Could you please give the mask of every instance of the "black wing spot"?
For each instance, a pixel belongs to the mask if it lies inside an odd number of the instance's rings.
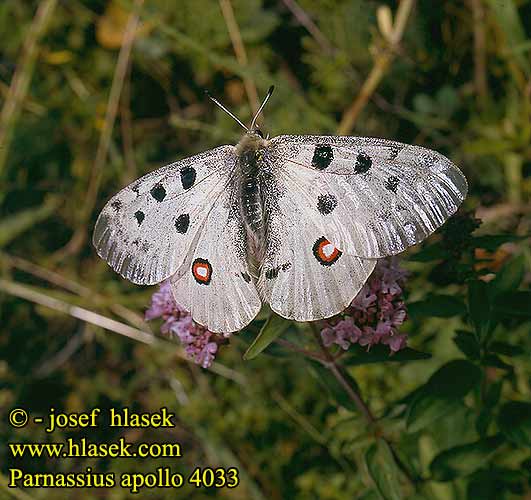
[[[390,159],[393,160],[397,157],[402,149],[402,148],[395,147],[393,146],[390,151]]]
[[[175,226],[177,231],[182,234],[185,234],[189,228],[190,220],[189,214],[180,214],[182,215],[178,216],[175,222]]]
[[[266,279],[272,280],[273,279],[277,278],[279,273],[280,268],[278,267],[274,267],[276,268],[272,268],[266,271],[265,275]]]
[[[135,211],[134,217],[135,217],[137,221],[139,226],[141,225],[145,218],[145,214],[141,211],[137,211],[136,213]]]
[[[319,145],[315,148],[312,160],[312,167],[319,170],[323,170],[327,168],[330,164],[334,157],[332,149],[330,145]]]
[[[327,215],[333,212],[333,211],[337,206],[337,198],[329,193],[324,195],[319,195],[318,200],[317,207],[319,212],[324,215]]]
[[[271,280],[277,278],[281,270],[282,271],[286,271],[290,269],[292,265],[291,262],[287,262],[283,264],[270,269],[266,271],[265,275],[266,279],[267,279]]]
[[[245,272],[242,272],[241,275],[245,282],[249,283],[251,282],[251,278],[249,274]]]
[[[131,189],[138,197],[139,193],[139,184],[137,183],[138,184],[134,184],[131,188]]]
[[[116,200],[111,203],[111,207],[117,212],[122,208],[122,201],[120,200]]]
[[[150,190],[150,193],[155,200],[159,202],[162,202],[166,196],[166,191],[162,184],[158,183]]]
[[[385,188],[394,193],[396,193],[399,182],[399,179],[395,176],[389,176],[385,183]]]
[[[371,168],[372,164],[372,160],[370,156],[363,152],[361,152],[357,155],[356,162],[354,172],[356,174],[366,173]]]
[[[190,189],[194,184],[196,179],[196,170],[192,167],[188,166],[180,170],[181,182],[184,190]]]

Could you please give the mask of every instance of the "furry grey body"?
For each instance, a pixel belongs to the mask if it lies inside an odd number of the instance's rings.
[[[266,215],[266,206],[264,196],[265,188],[262,174],[263,160],[263,152],[269,142],[262,138],[257,132],[251,131],[243,136],[236,148],[238,159],[237,167],[239,171],[236,176],[239,183],[238,189],[241,213],[247,232],[247,239],[249,247],[255,251],[251,252],[257,257],[259,253],[258,249],[263,246],[265,235],[264,231]]]

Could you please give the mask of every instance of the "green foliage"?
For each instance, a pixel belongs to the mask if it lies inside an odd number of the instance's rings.
[[[446,295],[430,294],[424,300],[410,303],[408,309],[410,316],[414,318],[427,317],[440,317],[445,318],[462,315],[466,309],[465,304],[457,297]]]
[[[349,352],[345,357],[345,364],[349,366],[387,362],[401,362],[430,359],[431,355],[408,347],[402,349],[396,353],[391,354],[390,356],[388,347],[380,344],[374,346],[368,351],[359,345],[354,345],[349,348]]]
[[[42,19],[36,13],[45,0],[0,1],[0,193],[0,409],[0,497],[59,498],[52,489],[11,490],[3,486],[12,460],[5,443],[63,441],[87,436],[83,429],[59,430],[51,436],[36,424],[17,430],[7,425],[6,409],[24,407],[34,416],[45,416],[50,407],[67,412],[124,407],[153,412],[166,405],[175,415],[176,428],[123,431],[102,426],[88,436],[98,442],[112,442],[125,435],[132,442],[180,442],[184,456],[176,459],[93,459],[81,456],[76,461],[19,459],[15,465],[32,472],[69,472],[82,470],[150,472],[165,465],[186,474],[198,466],[239,467],[241,485],[233,490],[195,489],[143,491],[138,498],[338,499],[475,499],[511,500],[529,496],[531,480],[531,304],[530,279],[531,107],[528,90],[531,73],[531,4],[530,0],[416,2],[398,44],[390,49],[385,20],[397,21],[397,2],[354,0],[297,0],[303,14],[288,10],[292,2],[231,0],[239,32],[228,24],[217,2],[145,1],[139,12],[140,25],[125,73],[117,71],[124,32],[136,2],[131,0],[47,2],[54,10]],[[352,134],[390,138],[439,150],[461,167],[470,184],[466,206],[426,241],[403,257],[410,273],[406,286],[410,346],[390,356],[388,346],[322,349],[316,328],[294,324],[267,313],[219,348],[217,363],[208,372],[186,361],[176,342],[160,337],[146,345],[120,335],[111,320],[149,332],[142,315],[155,288],[136,287],[109,270],[89,243],[96,215],[109,197],[126,184],[157,167],[223,143],[236,143],[242,130],[203,96],[206,87],[246,123],[251,115],[252,87],[260,98],[272,83],[277,87],[261,121],[268,133],[335,134],[342,116],[353,104],[360,105]],[[368,100],[357,100],[372,70],[387,56],[391,57]],[[103,498],[107,492],[62,490],[60,498]],[[99,171],[95,159],[109,125],[112,132]],[[234,55],[234,34],[240,35],[247,61]],[[126,490],[114,489],[108,497],[117,500],[131,497]],[[110,96],[115,79],[122,89],[119,98]],[[112,124],[107,117],[114,107],[117,115]],[[30,36],[39,18],[38,36]]]
[[[365,458],[369,473],[374,482],[379,493],[384,500],[399,500],[403,498],[399,482],[399,471],[393,458],[390,450],[388,446],[385,442],[379,440],[367,450]]]
[[[500,410],[498,421],[498,425],[508,440],[519,446],[531,447],[531,403],[513,401],[504,404]]]
[[[292,322],[288,321],[273,313],[271,314],[244,354],[242,359],[250,360],[256,357],[274,341],[278,337],[287,331],[292,326]]]
[[[466,476],[476,471],[483,465],[502,443],[502,439],[496,435],[492,437],[469,444],[454,447],[444,451],[437,455],[430,465],[430,470],[434,479],[438,481],[448,481],[461,476]]]

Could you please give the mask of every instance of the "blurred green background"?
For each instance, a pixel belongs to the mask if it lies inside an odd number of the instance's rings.
[[[322,0],[233,0],[207,1],[3,0],[0,4],[0,409],[0,459],[1,467],[0,498],[129,498],[128,490],[7,489],[8,467],[16,465],[27,472],[120,471],[148,472],[166,464],[183,473],[199,466],[239,467],[241,484],[237,489],[142,490],[140,498],[373,499],[531,498],[530,336],[529,263],[531,168],[531,2],[527,0],[410,1]],[[434,148],[451,158],[468,177],[470,192],[458,230],[431,238],[419,257],[403,260],[412,273],[407,289],[411,320],[404,326],[413,348],[432,354],[430,359],[405,363],[366,363],[358,357],[347,367],[380,423],[370,427],[333,384],[325,392],[326,374],[302,358],[274,348],[250,361],[241,360],[255,329],[231,339],[208,372],[187,361],[178,345],[159,336],[157,325],[144,323],[143,314],[156,287],[137,287],[123,280],[98,258],[89,241],[95,220],[107,199],[129,182],[159,166],[221,144],[237,143],[242,130],[203,96],[206,87],[246,123],[270,84],[277,88],[262,118],[262,129],[274,136],[283,133],[346,134],[383,137]],[[9,408],[24,407],[33,415],[45,415],[51,406],[66,412],[125,406],[141,411],[155,411],[164,405],[177,414],[178,425],[170,431],[96,429],[89,437],[106,443],[123,435],[130,441],[179,441],[185,455],[179,459],[26,459],[13,461],[6,442],[58,442],[87,433],[65,430],[49,435],[35,424],[16,431],[5,419]],[[423,425],[412,422],[411,405],[432,373],[449,360],[464,359],[482,375],[469,394],[423,401]],[[493,278],[507,308],[498,316],[489,316],[490,284]],[[379,437],[384,433],[402,458],[395,461]],[[473,214],[484,222],[472,237],[466,230]],[[459,250],[440,254],[439,240],[457,244]],[[291,339],[303,345],[312,340],[303,329]],[[459,369],[448,377],[448,385],[462,385]],[[440,279],[459,263],[462,276]],[[485,340],[481,336],[483,317],[491,318]],[[411,481],[396,465],[406,463]]]

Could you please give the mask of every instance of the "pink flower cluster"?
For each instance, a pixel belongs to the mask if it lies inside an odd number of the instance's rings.
[[[171,290],[170,281],[165,281],[160,286],[159,291],[153,294],[151,305],[145,314],[145,319],[150,320],[161,317],[165,320],[161,328],[161,332],[165,334],[177,336],[185,348],[186,354],[196,363],[200,365],[204,368],[208,368],[212,364],[218,349],[218,344],[223,341],[222,337],[211,332],[202,326],[194,322],[189,313],[182,309],[174,300]]]
[[[388,344],[392,354],[405,347],[407,342],[407,335],[398,333],[397,329],[406,319],[407,313],[403,298],[402,289],[407,272],[398,266],[398,261],[396,257],[379,260],[372,275],[346,310],[340,315],[325,322],[321,334],[323,342],[327,347],[335,343],[345,350],[352,344],[356,343],[369,349],[373,344]]]

